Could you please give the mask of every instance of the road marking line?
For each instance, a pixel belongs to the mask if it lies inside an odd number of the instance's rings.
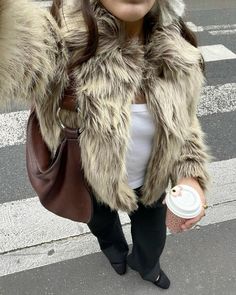
[[[96,238],[90,233],[87,234],[68,238],[56,241],[52,241],[44,244],[22,249],[4,254],[5,255],[0,255],[0,263],[2,267],[0,269],[0,277],[48,265],[55,263],[69,260],[79,258],[83,256],[95,253],[100,251]],[[229,203],[214,207],[212,209],[208,209],[207,214],[198,224],[200,227],[208,225],[226,221],[236,219],[236,201]],[[132,244],[132,240],[130,230],[130,223],[122,226],[128,244]],[[168,229],[167,235],[171,234]],[[198,230],[193,228],[189,230]]]
[[[222,44],[215,44],[217,45],[199,46],[199,48],[206,62],[219,61],[221,60],[236,59],[236,54],[231,51]]]
[[[25,143],[26,137],[25,133],[26,129],[26,125],[28,117],[29,117],[30,111],[19,111],[15,112],[0,114],[0,148],[3,147],[7,146],[18,145],[24,143]]]
[[[210,34],[215,36],[216,35],[231,35],[236,34],[236,29],[232,29],[234,30],[228,30],[214,31],[209,31]]]
[[[198,26],[196,25],[192,22],[186,22],[186,25],[194,32],[200,32],[204,31],[204,28],[202,26]]]
[[[224,35],[235,34],[236,32],[236,24],[229,24],[217,25],[199,26],[196,25],[192,22],[186,22],[186,25],[194,32],[199,32],[208,31],[210,34],[215,35]]]
[[[28,199],[4,203],[0,205],[0,265],[2,266],[0,270],[0,276],[61,261],[79,257],[99,251],[96,241],[86,224],[71,221],[60,217],[48,211],[42,206],[37,197]],[[214,162],[209,165],[209,171],[212,176],[214,175],[214,180],[207,196],[209,208],[206,216],[198,225],[203,226],[229,220],[236,218],[236,157],[229,160]],[[124,229],[130,224],[130,220],[127,214],[123,212],[118,212],[121,219],[121,223]],[[127,234],[129,243],[131,243],[130,233],[127,228]]]
[[[212,86],[207,86],[203,87],[201,100],[198,109],[197,114],[198,116],[209,115],[215,113],[219,113],[230,112],[236,110],[236,83],[227,83],[227,84]],[[0,114],[0,148],[4,148],[4,147],[22,144],[25,144],[26,138],[26,127],[27,121],[30,111],[19,111],[15,112]]]
[[[236,110],[236,83],[225,83],[227,84],[212,86],[207,86],[203,87],[202,91],[201,100],[198,107],[197,114],[199,116],[204,116],[216,113],[222,113],[234,111]]]
[[[206,30],[221,30],[228,29],[232,29],[236,28],[236,24],[225,24],[221,25],[213,25],[203,26],[203,29]]]
[[[42,8],[50,8],[52,4],[52,1],[35,1],[33,2],[37,4]]]

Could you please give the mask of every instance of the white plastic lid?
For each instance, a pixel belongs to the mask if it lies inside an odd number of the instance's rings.
[[[182,187],[181,196],[174,196],[170,193],[172,192],[166,194],[166,204],[169,209],[176,215],[182,218],[193,218],[200,214],[200,213],[202,209],[202,202],[200,196],[196,190],[190,186],[180,184],[182,185],[177,185]]]

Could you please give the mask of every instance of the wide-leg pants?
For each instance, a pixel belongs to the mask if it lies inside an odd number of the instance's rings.
[[[129,215],[131,222],[131,233],[133,245],[131,253],[128,256],[129,248],[122,229],[120,220],[117,211],[111,210],[108,206],[97,202],[94,197],[94,212],[93,217],[88,225],[91,231],[97,238],[101,251],[104,253],[111,263],[119,263],[126,261],[130,267],[138,272],[144,280],[154,282],[159,274],[160,270],[160,263],[159,259],[164,247],[166,240],[166,229],[165,220],[167,206],[161,203],[166,194],[164,191],[159,200],[155,202],[152,206],[145,206],[138,201],[139,208],[130,214]],[[140,197],[140,187],[135,189],[134,190],[138,198]]]

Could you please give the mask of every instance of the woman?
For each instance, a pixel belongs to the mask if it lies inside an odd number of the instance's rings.
[[[204,135],[196,115],[196,111],[201,89],[204,82],[204,63],[193,34],[185,25],[182,19],[185,7],[181,0],[75,0],[62,6],[59,0],[54,2],[50,13],[22,0],[15,1],[0,0],[0,91],[1,103],[7,105],[9,97],[21,97],[35,104],[43,137],[54,156],[60,140],[60,129],[57,123],[56,114],[62,94],[69,85],[73,87],[79,110],[77,114],[64,110],[61,115],[64,123],[73,128],[80,127],[84,130],[79,137],[84,173],[92,188],[94,201],[94,215],[88,226],[93,234],[97,237],[100,247],[117,273],[123,275],[126,271],[126,263],[140,274],[143,279],[149,281],[162,288],[169,288],[170,281],[160,266],[159,259],[165,245],[166,235],[165,217],[166,213],[166,205],[162,202],[168,185],[186,184],[195,188],[199,193],[204,205],[206,201],[205,195],[211,180],[205,165],[211,160],[210,151],[204,141]],[[130,215],[133,244],[132,252],[128,255],[128,245],[123,234],[117,210],[125,211]],[[188,220],[182,229],[189,229],[205,215],[203,206],[202,212],[195,218]]]

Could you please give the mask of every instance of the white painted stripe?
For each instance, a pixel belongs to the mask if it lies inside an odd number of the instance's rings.
[[[0,244],[0,254],[10,251],[53,241],[83,234],[89,231],[84,223],[77,223],[60,217],[52,213],[44,208],[39,201],[38,197],[33,198],[30,198],[11,202],[7,202],[0,205],[0,231],[1,235]]]
[[[194,32],[200,32],[204,31],[204,28],[202,26],[198,26],[196,25],[192,22],[186,22],[186,25]]]
[[[224,24],[220,25],[213,25],[203,26],[202,28],[205,30],[221,30],[228,29],[232,29],[236,28],[236,24]]]
[[[52,1],[33,1],[40,6],[40,7],[45,8],[51,7],[52,3]]]
[[[2,266],[0,269],[0,277],[11,274],[44,266],[59,262],[78,258],[87,255],[95,253],[100,251],[97,240],[90,232],[86,234],[68,238],[43,244],[28,248],[26,248],[0,255],[0,265]],[[226,221],[236,219],[236,201],[224,204],[207,209],[207,215],[190,230],[201,230],[201,227],[208,225]],[[128,244],[132,244],[132,240],[130,230],[130,224],[126,224],[122,226]],[[167,235],[171,234],[167,229]]]
[[[96,239],[90,232],[86,224],[74,222],[57,216],[48,211],[42,207],[37,198],[32,198],[21,201],[9,202],[0,205],[0,248],[1,252],[0,257],[0,276],[1,276],[57,262],[80,257],[92,253],[99,251]],[[209,165],[209,172],[214,178],[214,182],[207,196],[209,207],[207,214],[198,224],[200,226],[231,220],[236,218],[236,158],[227,161],[214,162]],[[120,211],[119,213],[128,243],[131,243],[130,230],[129,226],[130,222],[128,215]]]
[[[221,113],[228,112],[236,110],[236,83],[227,83],[227,84],[212,86],[207,86],[203,87],[201,100],[199,105],[197,114],[200,116],[207,115],[215,113]],[[30,111],[18,111],[20,112],[15,112],[3,114],[0,114],[0,148],[14,145],[25,144],[26,138],[26,127],[27,121]]]
[[[27,119],[29,115],[30,111],[20,111],[16,112],[13,112],[4,114],[0,114],[0,148],[2,147],[16,145],[21,144],[26,141],[24,140],[26,139],[25,132]]]
[[[232,33],[230,34],[235,34],[236,24],[227,24],[217,25],[199,26],[196,25],[192,22],[186,22],[186,24],[192,31],[196,32],[209,31],[209,33],[218,31],[219,32],[218,34],[220,35],[229,34],[230,31]]]
[[[228,30],[214,31],[210,31],[208,32],[212,35],[231,35],[236,34],[236,29],[231,29],[233,30]]]
[[[227,83],[227,84],[212,86],[207,86],[203,87],[202,91],[201,100],[198,107],[197,115],[199,116],[208,115],[216,113],[222,113],[234,111],[236,110],[236,83]]]
[[[231,51],[223,45],[221,44],[217,44],[217,45],[199,46],[199,48],[206,62],[217,61],[221,60],[236,59],[236,54]]]
[[[89,229],[86,224],[72,221],[58,216],[52,213],[43,207],[39,201],[38,197],[34,197],[0,204],[0,254],[10,251],[33,246],[43,243],[47,243],[52,241],[85,234],[89,231]],[[129,222],[126,214],[121,214],[121,220],[122,224]]]

